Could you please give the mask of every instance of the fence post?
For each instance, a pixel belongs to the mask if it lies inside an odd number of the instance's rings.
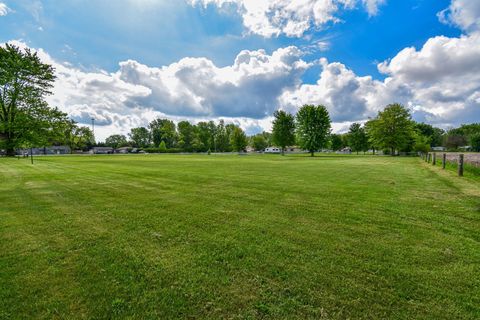
[[[431,155],[431,153],[428,153],[427,162],[428,163],[430,163]]]
[[[443,153],[442,160],[442,169],[445,169],[446,167],[446,153]]]
[[[433,153],[432,165],[436,165],[436,153]]]
[[[458,165],[458,174],[459,176],[463,176],[464,168],[464,154],[459,154]]]

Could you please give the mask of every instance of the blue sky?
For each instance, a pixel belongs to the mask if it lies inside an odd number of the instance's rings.
[[[387,66],[388,72],[379,72],[378,64],[385,61],[389,63],[405,48],[414,47],[417,54],[411,53],[413,58],[424,59],[422,49],[428,40],[441,36],[452,41],[477,34],[478,16],[466,16],[467,8],[458,11],[455,5],[463,6],[466,0],[371,0],[379,5],[374,15],[361,0],[301,0],[313,4],[337,2],[334,10],[320,13],[334,17],[315,26],[312,21],[321,21],[308,12],[296,19],[295,23],[310,22],[309,26],[293,36],[283,29],[272,35],[266,34],[259,26],[249,26],[247,21],[248,5],[239,0],[193,0],[188,1],[118,0],[80,1],[0,0],[8,8],[0,18],[0,42],[17,41],[32,48],[40,49],[54,62],[71,69],[67,74],[85,78],[106,73],[121,86],[127,86],[134,91],[128,105],[116,110],[104,103],[83,105],[79,103],[61,106],[81,121],[93,112],[100,118],[105,117],[105,129],[111,130],[116,113],[123,120],[113,127],[125,133],[128,125],[144,125],[148,118],[159,114],[175,119],[185,117],[195,119],[228,117],[252,131],[268,128],[268,113],[278,107],[294,111],[293,101],[328,103],[335,122],[342,123],[361,120],[376,110],[370,97],[359,95],[373,88],[381,87],[387,77],[398,79],[392,99],[408,104],[417,118],[441,125],[453,125],[462,119],[450,119],[449,110],[433,110],[431,96],[419,93],[430,80],[420,84],[409,81],[403,70],[410,70],[406,66],[396,67],[396,62]],[[203,92],[198,88],[189,88],[190,99],[185,93],[167,92],[173,97],[184,97],[167,101],[150,98],[158,90],[164,93],[166,89],[157,87],[156,82],[138,78],[146,74],[130,78],[133,69],[137,74],[143,65],[152,69],[172,66],[187,57],[209,60],[220,80],[209,85],[235,91],[232,96],[250,95],[249,103],[263,108],[261,113],[246,107],[243,115],[241,106],[236,109],[226,105],[226,99],[217,102],[210,92]],[[232,67],[241,50],[262,51],[267,59],[272,59],[274,51],[292,46],[298,49],[293,60],[279,66],[264,65],[263,69],[286,68],[280,75],[263,74],[262,84],[269,97],[264,99],[252,89],[255,83],[242,87],[245,78],[232,75],[232,79],[223,81],[223,73],[216,69]],[[333,75],[344,82],[347,76],[351,81],[341,87],[337,97],[329,96],[324,92],[339,89],[330,87]],[[172,77],[157,72],[156,79],[171,90],[174,85],[165,82]],[[364,90],[363,76],[371,76],[373,82]],[[299,66],[289,69],[288,65],[302,60],[308,67]],[[292,14],[278,2],[274,4],[286,12],[287,21]],[[54,102],[66,104],[73,99],[63,97]],[[463,99],[477,99],[471,89]],[[118,64],[127,61],[136,62],[123,68]],[[251,62],[245,72],[256,73]],[[316,87],[307,87],[326,80],[330,82]],[[201,60],[195,60],[191,69],[208,71],[193,66]],[[356,93],[340,91],[350,87]],[[448,9],[442,19],[438,13]],[[143,86],[151,92],[143,92],[139,86]],[[477,42],[472,40],[470,45],[476,48]],[[66,88],[58,88],[63,92],[71,92]],[[366,106],[354,107],[357,102]],[[346,112],[353,113],[358,115],[350,117]],[[402,93],[409,89],[408,97]],[[276,27],[275,22],[265,21]],[[299,96],[303,93],[310,92],[307,96]],[[126,121],[129,116],[136,120]],[[268,19],[268,11],[265,17],[256,18]],[[387,94],[379,91],[378,96]],[[113,94],[101,99],[112,98]]]
[[[119,61],[133,59],[151,66],[158,66],[172,63],[184,57],[207,57],[220,66],[230,65],[240,50],[265,49],[269,52],[288,45],[307,46],[319,40],[332,42],[330,49],[313,53],[306,58],[310,60],[326,57],[331,61],[341,61],[360,75],[372,74],[379,78],[375,62],[388,59],[407,46],[421,47],[428,38],[438,35],[457,36],[461,33],[459,29],[440,22],[435,14],[449,6],[448,0],[402,0],[390,1],[377,16],[369,18],[365,11],[355,10],[340,13],[343,23],[331,24],[320,31],[313,31],[311,39],[295,38],[285,36],[266,38],[256,35],[244,36],[241,18],[232,10],[223,15],[215,6],[209,5],[206,9],[191,6],[181,1],[115,1],[109,0],[87,1],[34,1],[18,0],[4,2],[16,12],[0,20],[0,41],[5,42],[12,39],[24,39],[30,46],[43,48],[55,58],[89,68],[99,68],[115,72]],[[307,82],[315,81],[316,76],[307,77]]]

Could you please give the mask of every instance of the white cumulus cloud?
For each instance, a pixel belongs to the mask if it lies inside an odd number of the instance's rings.
[[[5,3],[1,2],[0,3],[0,16],[5,16],[11,11],[10,9]]]
[[[239,124],[250,132],[270,128],[271,114],[279,107],[294,113],[302,104],[324,104],[328,109],[336,127],[340,130],[353,121],[363,121],[373,116],[386,105],[393,102],[403,103],[412,109],[416,119],[444,126],[455,125],[480,120],[480,32],[470,28],[464,35],[457,37],[438,36],[428,39],[421,48],[407,47],[390,59],[378,64],[378,69],[386,78],[380,81],[368,75],[360,76],[342,62],[330,62],[323,58],[309,64],[302,59],[304,52],[293,46],[278,49],[270,53],[263,50],[242,50],[231,64],[221,68],[208,58],[184,58],[172,64],[156,67],[148,66],[134,60],[120,61],[118,69],[113,72],[98,70],[85,70],[57,61],[41,49],[36,50],[42,59],[56,68],[57,79],[52,95],[47,99],[51,105],[60,107],[78,121],[87,125],[94,116],[103,136],[119,132],[126,133],[131,127],[146,125],[156,117],[168,117],[176,121],[185,119],[193,122],[223,118]],[[322,68],[315,83],[302,83],[304,71],[316,63],[320,64]],[[26,47],[26,43],[15,41],[16,46]]]
[[[321,59],[322,69],[316,84],[302,84],[293,90],[285,91],[281,97],[282,105],[293,112],[304,103],[324,104],[329,110],[334,122],[365,120],[374,115],[388,103],[399,102],[411,107],[417,120],[433,123],[444,126],[457,125],[463,122],[480,121],[480,33],[473,33],[456,38],[440,36],[429,39],[419,50],[412,47],[403,49],[393,58],[378,65],[379,71],[387,76],[384,81],[375,80],[370,76],[359,76],[339,62],[328,63],[325,59]]]
[[[479,30],[480,28],[480,1],[476,0],[452,0],[450,6],[446,9],[438,13],[438,15],[441,21],[445,23],[449,23],[457,26],[466,31]]]
[[[385,0],[296,0],[189,0],[186,1],[193,5],[201,5],[205,6],[212,5],[222,8],[229,5],[235,6],[242,17],[245,28],[251,33],[257,34],[266,37],[278,36],[284,34],[290,37],[300,37],[306,32],[312,28],[320,28],[329,23],[335,23],[341,21],[337,14],[342,10],[350,10],[355,8],[360,2],[366,9],[370,16],[376,15],[381,4],[385,3]]]
[[[159,115],[175,119],[201,120],[227,118],[231,121],[239,121],[246,129],[265,124],[263,120],[279,107],[278,98],[284,91],[298,86],[302,75],[309,65],[301,59],[302,52],[294,46],[278,49],[269,55],[263,50],[252,51],[244,50],[239,53],[231,66],[218,67],[211,61],[205,58],[184,58],[172,64],[160,67],[150,67],[133,60],[120,62],[118,71],[110,73],[101,70],[85,71],[57,61],[40,48],[36,50],[43,61],[55,66],[57,78],[52,95],[47,98],[50,105],[59,107],[81,123],[89,124],[91,117],[95,118],[97,125],[123,132],[134,126],[145,125]],[[17,40],[12,43],[23,48],[27,45]]]

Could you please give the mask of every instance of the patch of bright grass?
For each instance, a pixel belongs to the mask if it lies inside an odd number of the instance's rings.
[[[39,157],[33,166],[24,160],[0,159],[0,318],[137,318],[220,318],[377,319],[381,318],[424,319],[480,319],[480,189],[476,183],[428,166],[417,158],[358,156],[309,156],[127,155],[123,156],[87,156]]]

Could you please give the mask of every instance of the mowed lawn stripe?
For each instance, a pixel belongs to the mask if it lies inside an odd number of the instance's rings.
[[[106,318],[110,317],[277,318],[476,318],[480,316],[480,290],[479,199],[459,188],[460,178],[438,173],[417,159],[362,156],[321,156],[317,157],[261,155],[256,156],[216,155],[128,155],[124,156],[88,156],[38,157],[33,167],[24,160],[0,159],[0,300],[6,302],[0,312],[1,317],[52,318]]]

